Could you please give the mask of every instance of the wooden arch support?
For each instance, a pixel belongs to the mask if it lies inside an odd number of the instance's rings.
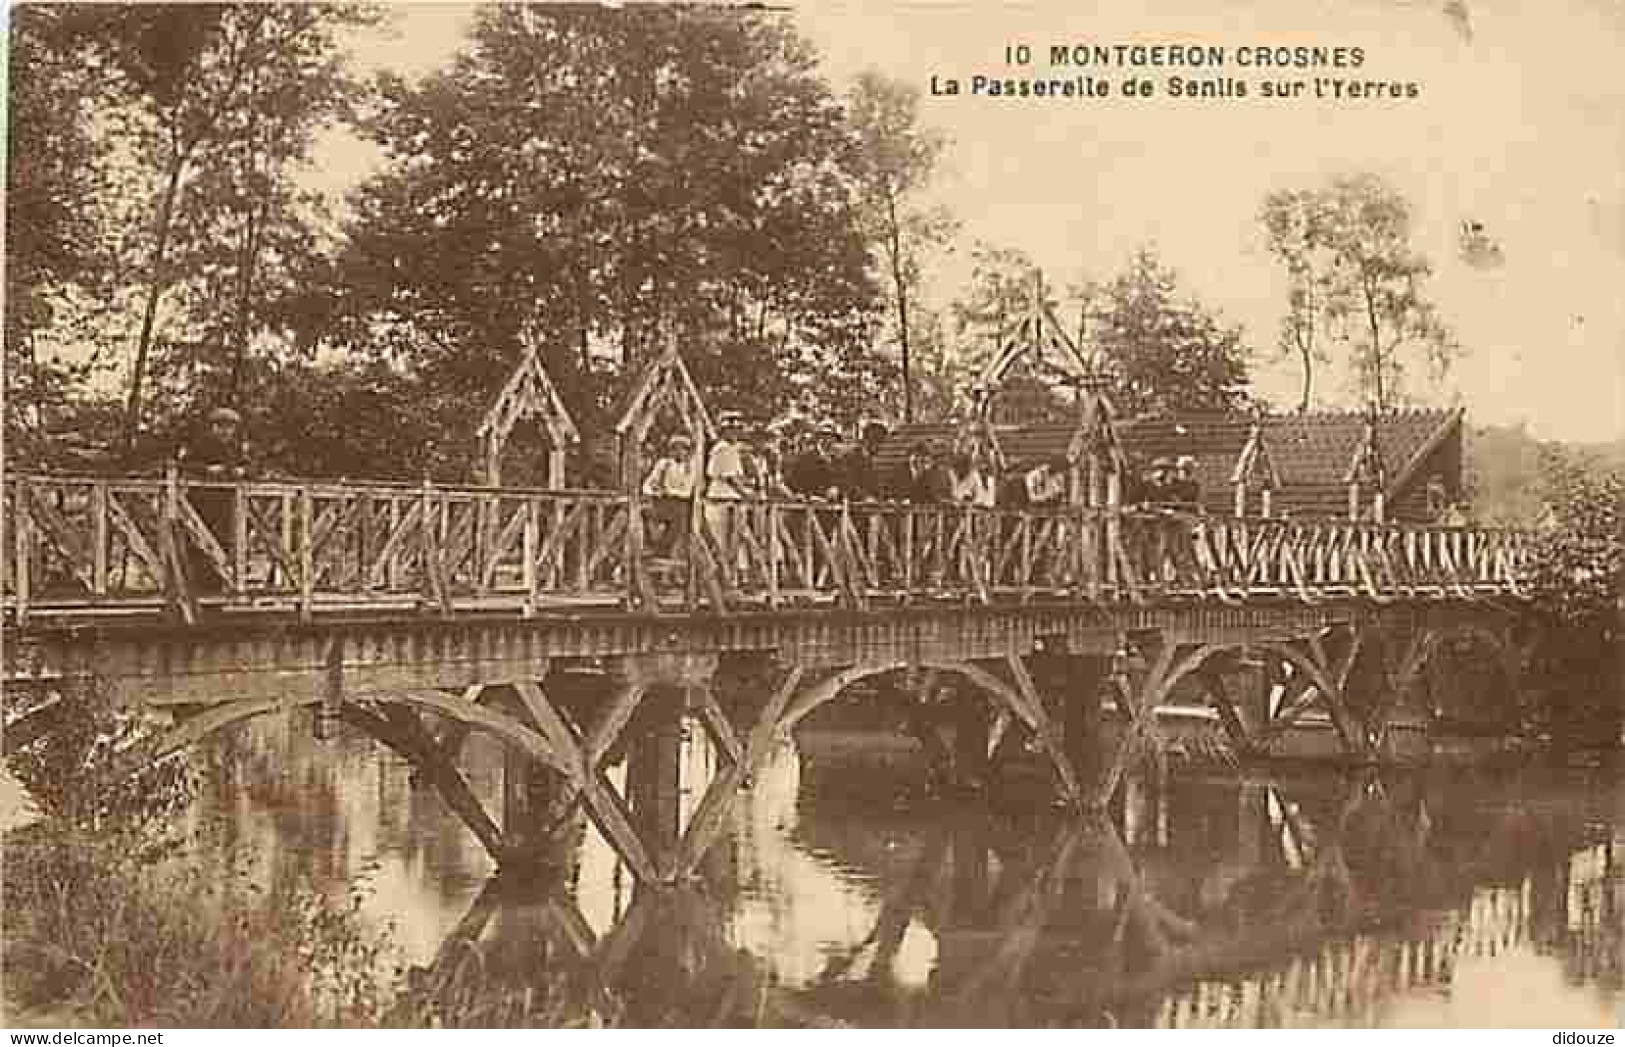
[[[1347,639],[1342,650],[1335,655],[1329,653],[1321,636],[1315,635],[1302,642],[1269,641],[1252,645],[1253,649],[1273,654],[1296,670],[1301,681],[1290,696],[1283,695],[1283,704],[1269,723],[1254,739],[1255,748],[1265,749],[1304,713],[1317,704],[1326,709],[1346,755],[1365,757],[1372,755],[1377,739],[1372,730],[1381,727],[1354,715],[1347,702],[1347,685],[1354,666],[1364,647],[1363,637],[1357,628],[1344,626]]]
[[[772,729],[779,739],[787,739],[796,724],[853,684],[867,678],[913,666],[923,669],[956,674],[973,684],[991,700],[997,710],[1025,726],[1037,740],[1054,772],[1063,795],[1069,803],[1082,804],[1083,794],[1076,772],[1064,750],[1060,733],[1046,709],[1038,689],[1020,656],[1010,655],[1002,660],[1007,680],[988,667],[974,663],[930,660],[917,663],[897,660],[854,666],[837,671],[796,696],[788,704]]]
[[[466,731],[453,731],[445,741],[436,738],[418,716],[421,710],[431,711],[453,722],[488,734],[537,763],[568,776],[570,766],[539,733],[503,712],[479,704],[477,693],[456,694],[422,689],[375,693],[344,700],[337,707],[339,717],[408,760],[476,836],[499,864],[508,858],[508,847],[503,831],[484,808],[455,763]],[[243,700],[210,707],[172,727],[156,741],[148,760],[161,760],[195,745],[220,730],[255,717],[323,703],[323,697],[313,696],[300,700]]]
[[[579,443],[580,435],[542,362],[536,346],[527,344],[519,363],[486,413],[476,434],[484,441],[485,459],[484,482],[492,486],[500,485],[501,457],[514,427],[524,417],[538,416],[548,433],[550,443],[547,486],[553,490],[565,487],[565,453],[568,448]]]

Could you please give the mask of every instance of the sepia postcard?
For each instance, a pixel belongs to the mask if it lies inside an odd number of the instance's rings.
[[[1617,0],[1307,0],[732,4],[34,3],[7,10],[3,502],[0,518],[4,877],[0,1025],[39,1030],[253,1028],[1540,1028],[1577,1042],[1625,1015],[1625,676],[1625,6]]]

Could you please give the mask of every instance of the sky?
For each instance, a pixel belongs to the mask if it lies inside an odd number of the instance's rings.
[[[1625,46],[1625,0],[1554,0],[1534,6],[1513,0],[1153,0],[1133,3],[935,2],[803,3],[787,14],[818,50],[831,85],[841,93],[868,67],[921,88],[921,121],[942,130],[950,142],[932,193],[963,221],[962,250],[936,268],[928,296],[944,302],[961,290],[973,240],[1026,251],[1054,282],[1114,276],[1140,245],[1152,246],[1189,292],[1246,331],[1258,389],[1284,407],[1296,402],[1296,369],[1270,362],[1287,291],[1284,276],[1265,247],[1257,212],[1268,191],[1319,185],[1342,173],[1373,171],[1401,190],[1414,207],[1414,243],[1435,265],[1428,289],[1466,352],[1442,384],[1417,381],[1409,391],[1425,404],[1465,405],[1474,424],[1525,424],[1539,437],[1594,442],[1625,437],[1625,79],[1616,74]],[[418,75],[446,60],[466,36],[472,7],[461,4],[402,4],[391,28],[357,47],[366,64]],[[1054,68],[1047,61],[1051,44],[1215,44],[1228,52],[1225,68]],[[989,76],[1068,77],[1083,71],[1115,82],[1109,98],[998,98],[931,95],[931,79]],[[1418,97],[1401,99],[1263,99],[1261,83],[1318,77],[1416,83]],[[1263,70],[1236,67],[1237,50],[1259,44],[1364,48],[1360,69]],[[1173,98],[1170,77],[1229,77],[1247,82],[1247,98]],[[1462,223],[1478,222],[1503,252],[1498,267],[1470,266],[1459,253]],[[1317,401],[1329,407],[1353,404],[1345,382],[1317,379]],[[1155,81],[1153,98],[1124,98],[1116,89],[1131,74]],[[363,153],[327,167],[335,179],[365,170]],[[1031,65],[1006,64],[1005,49],[1029,44]]]

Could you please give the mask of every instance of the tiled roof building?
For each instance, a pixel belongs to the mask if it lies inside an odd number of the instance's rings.
[[[1345,517],[1348,511],[1348,472],[1363,438],[1367,416],[1362,412],[1310,412],[1264,416],[1193,414],[1119,421],[1116,432],[1134,470],[1160,457],[1193,456],[1204,506],[1209,512],[1229,513],[1234,505],[1233,475],[1254,424],[1262,424],[1261,437],[1281,486],[1273,494],[1273,513],[1296,516]],[[1463,501],[1463,414],[1460,410],[1412,409],[1387,412],[1377,421],[1377,441],[1385,471],[1388,519],[1431,523],[1447,504]],[[995,427],[1005,460],[1017,465],[1049,456],[1066,456],[1075,432],[1074,424],[1059,424]],[[954,423],[903,426],[886,441],[879,460],[882,470],[903,469],[909,448],[922,439],[950,447],[959,429]]]

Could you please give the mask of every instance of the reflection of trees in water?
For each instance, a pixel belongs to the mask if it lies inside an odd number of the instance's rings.
[[[538,999],[554,1001],[549,1020],[716,1024],[1275,1026],[1335,1022],[1370,1026],[1407,990],[1448,985],[1460,958],[1531,947],[1564,956],[1576,978],[1619,985],[1618,880],[1608,848],[1571,862],[1585,824],[1524,802],[1516,790],[1491,810],[1473,784],[1456,789],[1415,779],[1350,778],[1342,782],[1138,780],[1113,818],[1082,822],[1049,811],[1008,817],[980,803],[933,804],[907,790],[896,808],[884,783],[849,780],[862,773],[830,769],[848,788],[829,791],[789,753],[763,771],[698,885],[642,892],[623,879],[624,895],[610,908],[587,903],[614,869],[589,862],[590,846],[577,842],[549,885],[526,890],[494,880],[414,981],[417,1004],[449,1011],[476,999],[509,1001],[486,1015],[493,1023],[520,1022]]]
[[[1613,986],[1619,979],[1618,879],[1610,849],[1597,848],[1570,862],[1577,826],[1527,818],[1519,808],[1479,814],[1422,782],[1362,776],[1331,789],[1278,783],[1179,782],[1134,790],[1115,820],[1054,819],[1020,828],[982,808],[911,810],[912,834],[896,816],[866,820],[844,804],[836,822],[797,821],[795,779],[763,781],[764,803],[740,815],[749,854],[734,854],[726,868],[743,881],[635,893],[630,908],[599,934],[582,918],[565,884],[523,902],[489,888],[418,983],[424,993],[447,992],[476,969],[487,988],[510,976],[533,984],[540,970],[566,980],[577,1008],[633,1023],[994,1025],[1105,1024],[1250,1027],[1333,1022],[1374,1025],[1390,1002],[1413,988],[1447,986],[1461,957],[1495,955],[1532,944],[1565,952],[1574,973]],[[857,875],[875,863],[886,871],[877,902],[859,907],[869,921],[844,948],[830,950],[814,977],[778,985],[770,957],[739,950],[736,890],[761,899],[797,889],[797,878],[780,872],[764,885],[762,836],[775,833],[819,842],[826,867]],[[935,942],[935,963],[923,985],[899,975],[898,955],[917,934]],[[1507,881],[1509,851],[1524,855],[1520,873]]]

